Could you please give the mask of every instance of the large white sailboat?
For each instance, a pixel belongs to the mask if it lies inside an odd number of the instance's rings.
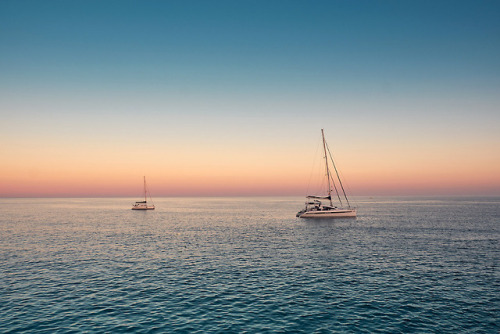
[[[147,188],[145,176],[144,177],[144,201],[138,201],[133,205],[132,210],[154,210],[155,208],[154,204],[150,205],[148,205],[147,200],[148,191]],[[152,201],[151,196],[149,196],[150,198],[151,203]]]
[[[297,213],[296,217],[303,218],[335,218],[356,217],[356,209],[350,205],[338,172],[327,144],[325,138],[323,129],[321,129],[323,144],[326,173],[327,188],[325,195],[310,195],[306,197],[305,208]],[[332,198],[332,190],[334,191],[339,202],[339,206],[334,205]],[[335,182],[330,170],[329,159],[335,171],[337,182]],[[343,201],[338,189],[339,187],[343,195],[344,201]],[[328,201],[326,205],[320,200]]]

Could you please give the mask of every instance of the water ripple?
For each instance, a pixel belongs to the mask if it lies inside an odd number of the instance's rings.
[[[153,333],[173,332],[190,333],[223,332],[254,333],[287,332],[311,333],[352,332],[360,333],[455,332],[499,333],[500,310],[499,235],[500,201],[491,199],[481,200],[364,199],[358,220],[306,221],[293,217],[299,199],[198,199],[194,207],[186,207],[184,199],[159,199],[156,212],[140,213],[128,211],[128,202],[122,199],[99,200],[101,208],[97,211],[93,200],[8,200],[0,205],[0,333],[30,332],[39,333],[122,332]],[[12,210],[10,201],[23,201],[24,212]]]

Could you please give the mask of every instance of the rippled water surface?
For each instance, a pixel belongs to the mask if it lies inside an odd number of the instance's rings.
[[[328,333],[335,332],[372,332],[498,333],[500,329],[500,198],[357,198],[358,219],[306,220],[294,217],[304,201],[299,198],[164,198],[155,200],[157,210],[144,212],[129,210],[134,199],[115,199],[0,199],[0,332],[70,333],[75,332],[138,332],[142,333],[183,332],[265,333],[276,332]]]

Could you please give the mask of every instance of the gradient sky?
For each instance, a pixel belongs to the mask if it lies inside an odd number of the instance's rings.
[[[1,0],[0,11],[0,197],[36,196],[134,196],[142,194],[142,175],[146,175],[153,196],[248,195],[305,195],[314,163],[318,161],[320,133],[322,127],[352,195],[500,195],[500,1],[158,1],[50,1]]]

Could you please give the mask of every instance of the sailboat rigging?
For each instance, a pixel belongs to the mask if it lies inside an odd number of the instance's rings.
[[[325,139],[324,130],[321,128],[325,163],[327,189],[326,190],[326,195],[319,196],[317,195],[309,195],[306,197],[305,208],[297,213],[296,217],[303,218],[334,218],[338,217],[342,218],[347,217],[356,217],[356,209],[351,206],[347,196],[338,171],[327,143]],[[332,198],[332,190],[334,190],[341,207],[334,206]],[[335,182],[329,164],[329,159],[335,172],[335,176],[338,182]],[[346,207],[344,207],[341,194],[339,192],[339,187],[345,200]],[[319,200],[329,200],[329,205],[324,204]]]
[[[138,201],[133,205],[132,210],[154,210],[155,208],[154,204],[150,205],[148,205],[147,200],[148,190],[147,188],[145,176],[144,177],[144,201]],[[151,196],[149,196],[150,198],[151,203],[152,201]]]

